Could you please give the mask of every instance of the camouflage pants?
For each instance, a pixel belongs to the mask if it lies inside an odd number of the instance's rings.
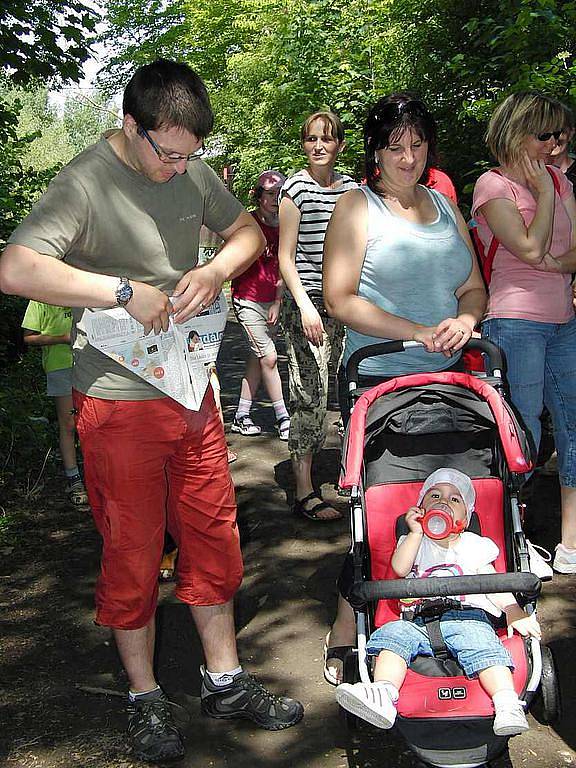
[[[327,410],[329,367],[331,362],[335,371],[341,358],[344,329],[341,323],[331,318],[323,318],[324,328],[322,347],[312,346],[305,337],[301,322],[300,310],[291,296],[285,296],[283,303],[281,320],[285,337],[289,377],[289,410],[291,418],[290,433],[288,445],[291,456],[298,457],[319,451],[322,447],[326,436],[325,421]]]

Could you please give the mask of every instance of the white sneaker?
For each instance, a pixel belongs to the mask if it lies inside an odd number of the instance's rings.
[[[257,426],[252,420],[249,415],[244,415],[239,417],[235,417],[231,426],[231,431],[247,436],[256,436],[261,434],[261,427]]]
[[[521,704],[517,704],[509,707],[501,707],[496,711],[494,720],[493,729],[494,733],[499,736],[511,736],[520,734],[529,730],[529,725]]]
[[[555,555],[553,563],[553,569],[559,573],[568,574],[576,573],[576,549],[567,549],[563,544],[558,544],[555,549]]]
[[[355,684],[343,683],[336,688],[336,698],[340,706],[355,715],[375,726],[382,729],[390,729],[395,722],[397,711],[385,688],[377,683],[367,684],[359,682]]]

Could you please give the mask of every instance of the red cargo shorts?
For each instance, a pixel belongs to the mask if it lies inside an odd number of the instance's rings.
[[[84,458],[86,486],[96,526],[103,539],[101,570],[96,589],[97,623],[119,629],[136,629],[145,626],[154,614],[158,595],[158,579],[166,526],[179,547],[176,596],[185,603],[201,606],[223,604],[233,597],[241,582],[243,569],[237,528],[234,490],[228,466],[224,433],[209,386],[199,413],[188,410],[170,398],[141,401],[105,400],[73,392],[77,428]]]

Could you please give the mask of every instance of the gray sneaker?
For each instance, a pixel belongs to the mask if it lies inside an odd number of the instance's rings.
[[[301,703],[290,698],[273,695],[250,675],[243,671],[234,676],[231,684],[220,687],[213,684],[207,674],[204,674],[201,691],[201,709],[203,713],[215,718],[228,719],[242,718],[251,720],[266,730],[280,730],[293,726],[302,719],[304,710]]]
[[[164,692],[160,691],[155,696],[130,702],[128,710],[129,715],[128,734],[135,757],[148,762],[160,762],[180,759],[184,756],[185,751],[181,735],[173,720],[171,709],[171,704]]]

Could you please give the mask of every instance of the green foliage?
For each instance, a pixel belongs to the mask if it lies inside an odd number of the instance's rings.
[[[19,123],[21,116],[32,113],[40,114],[39,104],[35,109],[29,109],[28,92],[14,93],[13,86],[31,83],[35,78],[41,78],[44,83],[69,80],[79,80],[82,74],[82,64],[88,57],[98,15],[93,9],[79,0],[12,0],[0,6],[0,246],[28,210],[53,173],[56,160],[51,157],[54,139],[46,129],[46,123],[34,123],[24,131]],[[31,154],[31,146],[40,129],[43,145],[36,144],[38,151],[35,156]],[[45,89],[41,97],[44,101],[44,117],[50,117],[47,113]]]
[[[117,124],[118,119],[104,95],[95,91],[85,96],[66,99],[61,116],[49,103],[47,87],[31,82],[26,88],[14,86],[4,78],[0,83],[0,246],[30,209],[59,168],[88,146],[98,140],[103,131]]]
[[[94,30],[98,18],[93,8],[78,0],[11,0],[0,5],[0,69],[8,71],[15,84],[24,84],[36,77],[46,79],[80,80],[82,72],[81,66],[90,54],[90,37]]]
[[[52,176],[53,171],[35,170],[26,166],[23,161],[35,136],[34,134],[22,137],[18,135],[18,117],[21,107],[20,101],[14,101],[10,107],[0,96],[0,248],[5,242],[9,235],[27,213]]]
[[[45,396],[45,375],[42,369],[39,354],[30,353],[20,357],[13,356],[11,360],[0,359],[0,495],[2,502],[0,509],[0,522],[5,518],[6,512],[17,500],[32,499],[40,492],[48,474],[54,472],[53,459],[57,445],[57,433],[50,421],[54,419],[53,402]],[[1,297],[3,318],[9,310],[11,317],[22,316],[26,301],[11,297]],[[0,525],[0,542],[2,539],[2,525]]]
[[[119,118],[104,93],[95,90],[84,95],[67,99],[64,106],[64,110],[60,121],[71,150],[71,156],[74,156],[98,140],[106,130],[118,126]]]
[[[360,176],[362,164],[361,128],[368,106],[378,97],[394,90],[408,89],[425,97],[439,121],[443,164],[454,177],[461,190],[477,175],[482,164],[489,161],[483,143],[484,128],[495,103],[515,88],[538,88],[566,101],[576,101],[574,38],[576,3],[559,0],[344,0],[336,4],[327,0],[218,0],[203,4],[185,0],[151,1],[136,6],[127,0],[108,0],[105,38],[115,52],[105,79],[109,86],[125,80],[134,67],[160,55],[188,61],[207,82],[217,116],[217,131],[212,143],[214,165],[234,164],[237,190],[248,190],[260,169],[275,166],[288,173],[302,166],[297,130],[307,113],[327,106],[340,114],[347,129],[348,151],[342,156],[342,167]]]

